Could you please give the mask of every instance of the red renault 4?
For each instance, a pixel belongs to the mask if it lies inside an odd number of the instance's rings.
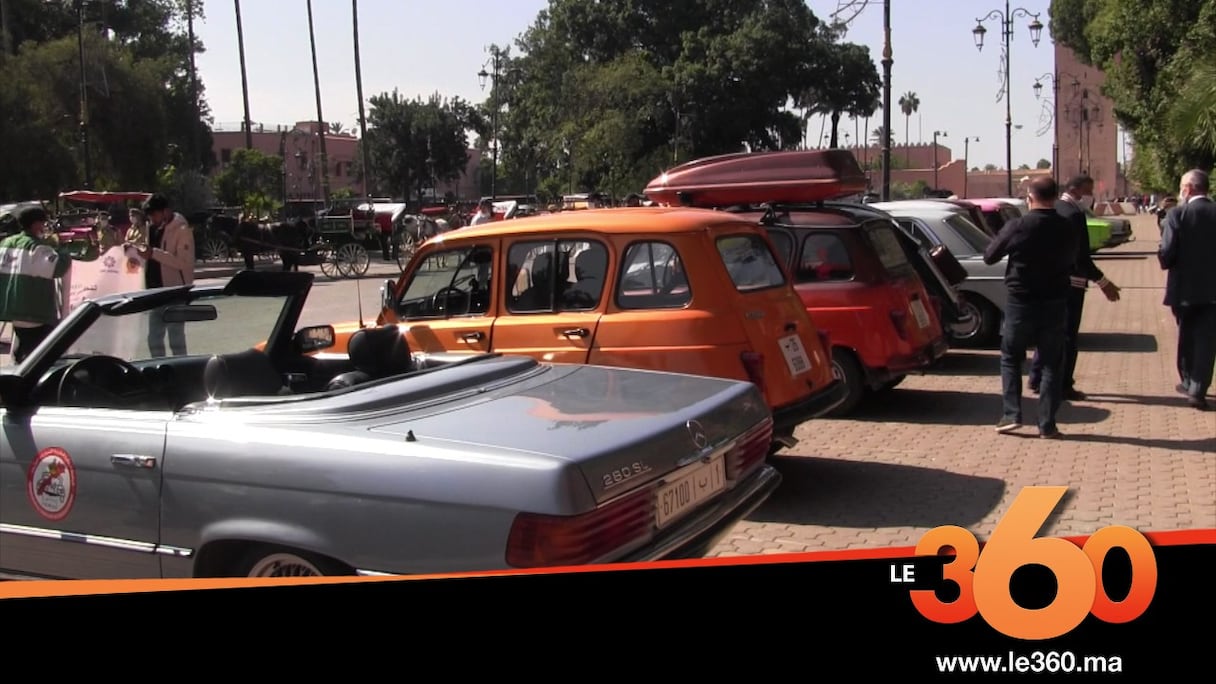
[[[802,300],[817,327],[829,337],[834,375],[847,387],[847,398],[830,413],[838,417],[851,413],[869,394],[888,390],[899,384],[908,374],[924,372],[948,352],[948,340],[943,326],[941,297],[932,297],[922,279],[916,253],[899,235],[900,227],[888,215],[864,205],[830,201],[838,198],[857,195],[865,190],[865,176],[852,154],[842,149],[734,154],[698,160],[673,169],[651,183],[644,192],[658,202],[722,209],[746,215],[763,226],[780,254]]]

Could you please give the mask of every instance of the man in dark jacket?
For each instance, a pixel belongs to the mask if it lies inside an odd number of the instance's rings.
[[[1054,209],[1059,190],[1053,178],[1043,177],[1032,182],[1029,197],[1030,212],[1007,223],[989,245],[984,254],[984,262],[991,265],[1008,256],[1005,280],[1008,292],[1004,315],[1001,346],[1001,374],[1003,390],[1003,415],[996,427],[998,432],[1005,433],[1015,430],[1022,425],[1022,371],[1028,347],[1035,345],[1043,362],[1038,424],[1041,438],[1058,438],[1062,436],[1056,425],[1056,415],[1062,399],[1061,371],[1066,335],[1067,304],[1071,274],[1078,246],[1067,220]]]
[[[1075,388],[1075,370],[1079,351],[1078,340],[1088,282],[1094,281],[1110,301],[1119,301],[1119,288],[1108,280],[1103,272],[1094,263],[1090,254],[1086,211],[1093,206],[1094,181],[1087,175],[1078,175],[1069,181],[1065,192],[1055,204],[1055,208],[1069,223],[1078,247],[1076,260],[1071,276],[1071,288],[1068,295],[1066,339],[1060,374],[1064,400],[1084,400],[1086,395]],[[1028,384],[1032,391],[1039,392],[1043,366],[1041,354],[1036,350],[1029,373]]]
[[[1189,405],[1200,410],[1211,410],[1205,396],[1212,382],[1216,358],[1216,203],[1209,197],[1210,181],[1208,173],[1198,169],[1187,172],[1180,181],[1179,205],[1171,210],[1162,224],[1163,233],[1158,255],[1160,266],[1168,271],[1164,303],[1172,309],[1178,325],[1178,341],[1177,362],[1180,380],[1177,391],[1187,396]]]

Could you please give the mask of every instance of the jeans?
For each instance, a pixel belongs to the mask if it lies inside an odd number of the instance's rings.
[[[1085,289],[1073,287],[1069,293],[1067,301],[1067,324],[1065,345],[1060,374],[1062,388],[1065,392],[1074,389],[1075,385],[1074,375],[1079,351],[1078,339],[1086,293]],[[1040,388],[1042,373],[1042,357],[1036,348],[1029,373],[1028,384],[1033,389]]]
[[[163,319],[164,307],[149,312],[148,321],[148,333],[147,340],[150,353],[152,357],[165,357],[165,338],[167,334],[170,347],[174,356],[184,356],[187,352],[186,340],[184,330],[184,323],[180,322],[165,323]]]
[[[1022,422],[1022,372],[1027,350],[1031,345],[1035,346],[1042,361],[1038,424],[1040,431],[1046,433],[1056,430],[1056,415],[1062,402],[1063,392],[1062,363],[1066,341],[1068,307],[1066,298],[1051,300],[1028,300],[1010,296],[1005,309],[1001,345],[1001,375],[1003,391],[1003,417]]]
[[[1176,306],[1172,309],[1178,326],[1177,366],[1181,383],[1189,396],[1193,398],[1203,398],[1212,384],[1214,368],[1216,364],[1216,304]]]

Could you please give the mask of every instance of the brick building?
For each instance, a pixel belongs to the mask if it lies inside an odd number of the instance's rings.
[[[317,121],[301,121],[291,125],[269,125],[253,123],[251,136],[254,149],[267,155],[282,156],[285,160],[285,193],[288,200],[314,199],[322,197],[320,142]],[[327,132],[325,136],[326,154],[328,160],[330,192],[346,188],[357,194],[362,192],[357,159],[358,138],[350,133]],[[213,133],[213,148],[218,164],[213,173],[218,173],[230,160],[233,152],[246,146],[246,139],[243,123],[232,126],[219,125]],[[479,161],[479,151],[470,148],[468,165],[462,178],[453,184],[437,184],[435,191],[439,198],[452,191],[459,199],[476,199],[479,195],[477,184]]]

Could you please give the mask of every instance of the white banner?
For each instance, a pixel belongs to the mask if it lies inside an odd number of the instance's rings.
[[[62,280],[63,312],[65,316],[87,299],[141,290],[145,288],[144,269],[145,260],[139,256],[135,249],[125,250],[120,244],[111,248],[92,261],[73,260],[71,267]]]

